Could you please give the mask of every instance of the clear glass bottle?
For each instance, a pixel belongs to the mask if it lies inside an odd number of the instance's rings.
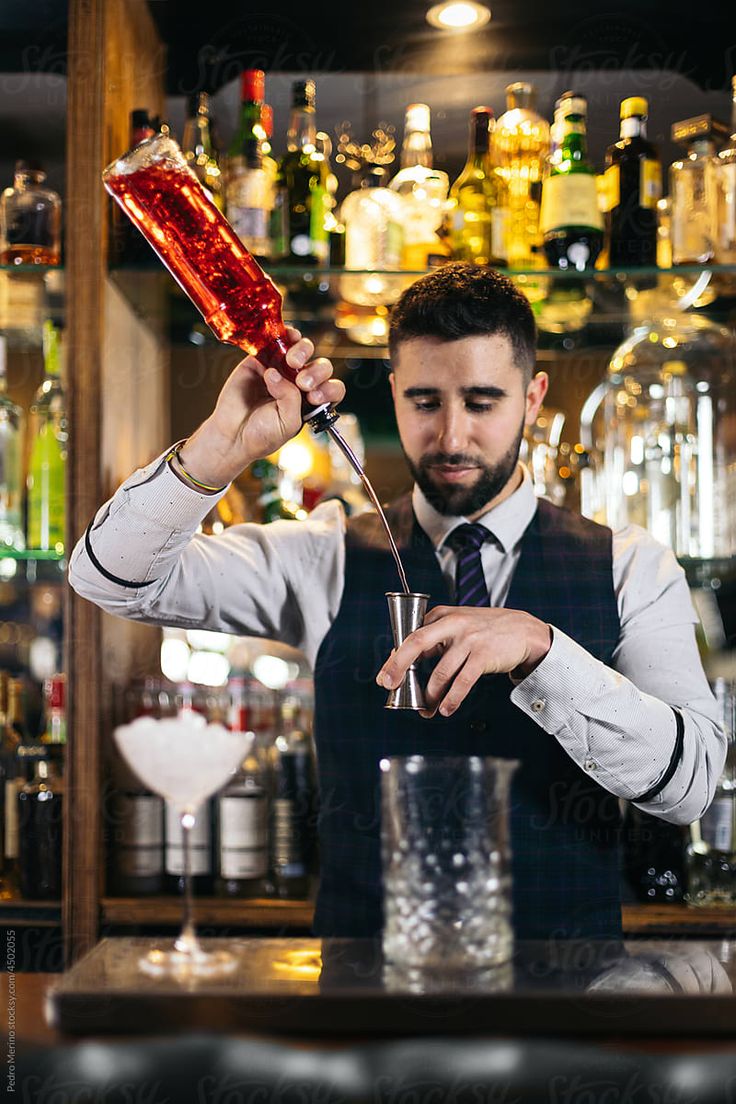
[[[28,498],[28,516],[27,539],[29,548],[64,552],[66,515],[65,488],[68,434],[64,395],[61,378],[61,347],[59,330],[47,319],[43,329],[45,378],[37,392],[30,410],[30,422],[31,446],[27,484]]]
[[[183,134],[182,149],[185,159],[219,210],[224,210],[223,193],[223,181],[218,154],[214,144],[209,109],[209,95],[205,92],[200,92],[190,97],[187,116]]]
[[[506,211],[504,256],[509,267],[528,268],[545,267],[539,223],[542,182],[550,150],[550,128],[548,122],[535,111],[535,90],[529,82],[516,82],[506,87],[506,111],[498,118],[493,135],[492,154],[496,170],[502,182],[501,207]]]
[[[240,239],[253,256],[260,260],[268,259],[271,249],[269,226],[273,201],[272,182],[264,165],[261,140],[254,137],[247,137],[242,144],[237,171],[229,175],[227,190],[227,218]]]
[[[46,174],[41,165],[30,161],[17,161],[15,167],[14,185],[4,190],[0,199],[0,265],[26,265],[33,264],[56,265],[61,264],[61,198],[56,192],[44,186]]]
[[[716,167],[716,202],[717,214],[716,218],[717,232],[715,247],[715,259],[717,263],[736,264],[736,75],[732,79],[732,101],[731,134],[728,145],[719,152]]]
[[[547,261],[552,268],[582,270],[593,267],[603,245],[603,221],[598,202],[595,172],[588,159],[586,130],[587,114],[587,100],[577,93],[569,92],[559,99],[556,105],[556,121],[561,129],[559,150],[550,158],[549,173],[543,182],[540,225]]]
[[[20,551],[25,548],[25,538],[22,515],[23,501],[23,440],[25,419],[22,409],[12,402],[7,392],[7,341],[5,335],[0,334],[0,546]]]
[[[631,523],[639,524],[681,558],[708,559],[733,556],[736,551],[736,445],[732,428],[736,423],[736,390],[733,385],[734,343],[729,331],[701,316],[665,309],[659,317],[642,325],[617,349],[609,365],[607,383],[598,386],[582,409],[581,441],[586,449],[601,456],[598,491],[582,504],[584,512],[590,514],[589,503],[598,499],[602,509],[595,519],[617,529]]]
[[[701,819],[690,826],[690,841],[686,850],[688,877],[688,891],[685,899],[692,905],[709,907],[718,906],[732,908],[736,905],[736,685],[731,681],[719,677],[712,686],[719,708],[720,720],[728,739],[728,751],[725,765],[718,782],[713,800]]]
[[[443,225],[450,178],[443,171],[434,169],[430,127],[431,123],[430,107],[425,104],[412,104],[407,108],[400,169],[391,181],[389,187],[404,198],[404,238],[402,256],[402,269],[420,272],[430,265],[449,258],[449,247],[440,237]]]
[[[479,105],[470,112],[468,157],[465,166],[451,188],[447,208],[450,249],[455,260],[485,264],[503,264],[505,256],[505,222],[504,211],[499,202],[500,180],[494,170],[491,158],[491,142],[494,125],[493,110]]]
[[[701,116],[672,124],[672,140],[685,147],[687,156],[672,163],[669,174],[671,205],[671,228],[672,260],[674,265],[706,263],[714,259],[717,234],[716,219],[717,215],[716,184],[718,161],[713,133],[713,121],[710,116]]]
[[[404,210],[401,198],[387,186],[387,172],[383,166],[371,166],[362,178],[360,188],[348,194],[342,202],[340,216],[345,225],[345,267],[349,270],[369,270],[366,275],[343,276],[340,280],[340,293],[347,302],[370,306],[393,304],[401,293],[402,285],[401,281],[386,275],[389,271],[398,271],[401,266],[403,239],[402,219]]]

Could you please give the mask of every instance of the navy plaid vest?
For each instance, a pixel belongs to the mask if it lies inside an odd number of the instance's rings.
[[[511,830],[514,928],[517,938],[615,938],[621,935],[619,876],[619,812],[617,799],[574,763],[558,742],[509,701],[513,687],[507,676],[484,675],[452,717],[424,719],[412,712],[385,710],[386,691],[375,684],[375,676],[393,647],[384,592],[398,589],[397,572],[377,516],[367,513],[348,522],[344,594],[338,615],[322,643],[315,664],[315,730],[320,790],[320,842],[321,876],[314,930],[324,936],[370,936],[382,929],[379,762],[382,757],[418,754],[495,756],[520,760],[512,785],[510,823]],[[541,500],[524,536],[506,607],[527,611],[567,633],[598,659],[609,664],[620,628],[612,577],[612,537],[611,530]],[[429,593],[431,606],[452,603],[431,542],[416,521],[408,494],[386,511],[412,590]]]

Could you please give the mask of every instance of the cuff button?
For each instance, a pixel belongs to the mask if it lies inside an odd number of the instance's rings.
[[[546,699],[536,699],[532,701],[530,707],[533,712],[538,713],[544,709],[546,705]]]

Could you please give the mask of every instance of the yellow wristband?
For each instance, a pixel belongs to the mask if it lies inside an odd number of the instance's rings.
[[[203,490],[210,493],[218,493],[226,489],[227,484],[217,487],[206,484],[198,480],[189,473],[183,463],[180,456],[180,451],[186,443],[186,441],[182,441],[175,446],[166,457],[166,462],[170,465],[172,459],[176,458],[177,464],[185,478],[195,487],[199,490]]]

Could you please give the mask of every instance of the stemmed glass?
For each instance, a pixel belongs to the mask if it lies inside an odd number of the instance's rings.
[[[202,803],[225,784],[247,755],[254,733],[230,731],[218,724],[207,724],[203,717],[195,713],[181,713],[175,717],[158,720],[145,716],[114,730],[114,736],[118,747],[126,762],[144,785],[173,805],[179,815],[182,831],[184,866],[184,893],[182,929],[172,948],[165,950],[154,948],[138,961],[140,969],[150,975],[182,978],[215,977],[232,972],[236,965],[236,957],[227,950],[207,951],[199,943],[194,929],[191,872],[191,833]]]

